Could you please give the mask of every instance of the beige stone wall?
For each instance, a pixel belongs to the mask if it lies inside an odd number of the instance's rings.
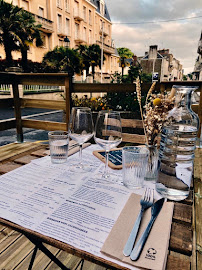
[[[31,47],[28,53],[28,59],[39,62],[42,60],[43,56],[48,50],[52,50],[56,46],[65,46],[64,38],[67,36],[70,41],[70,47],[75,48],[80,44],[91,44],[96,43],[102,46],[101,38],[102,36],[102,23],[103,25],[103,38],[104,36],[103,46],[104,54],[106,59],[103,68],[103,73],[107,73],[112,74],[119,69],[118,59],[120,58],[115,55],[115,50],[112,46],[112,23],[100,14],[96,9],[96,7],[87,0],[34,0],[30,1],[22,0],[6,0],[6,1],[24,8],[34,14],[36,21],[42,24],[44,43],[43,47],[37,48],[35,45]],[[13,52],[13,58],[15,59],[22,58],[19,52]],[[0,47],[0,57],[5,58],[3,47]],[[101,70],[97,69],[99,75]]]

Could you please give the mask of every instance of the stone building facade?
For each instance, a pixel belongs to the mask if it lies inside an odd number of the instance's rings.
[[[158,46],[156,45],[151,45],[149,48],[149,52],[145,52],[145,56],[144,57],[140,57],[138,58],[141,66],[144,73],[153,73],[158,75],[158,80],[163,81],[172,81],[176,80],[181,81],[183,77],[182,65],[180,64],[179,60],[175,59],[171,53],[170,54],[169,49],[158,50]]]
[[[202,31],[201,34],[198,45],[198,49],[197,50],[198,56],[195,63],[193,75],[193,80],[198,80],[202,81]]]
[[[104,0],[26,0],[6,0],[6,1],[23,8],[28,11],[34,14],[36,22],[42,24],[42,34],[44,42],[43,46],[39,48],[35,46],[31,46],[28,55],[28,59],[38,62],[42,60],[44,53],[52,49],[56,46],[67,46],[64,40],[66,36],[70,41],[70,48],[75,48],[80,44],[99,44],[103,49],[105,59],[103,67],[103,76],[106,77],[113,73],[119,69],[119,64],[118,62],[119,58],[112,39],[112,25],[108,11]],[[13,52],[13,58],[17,59],[21,57],[20,53],[16,52]],[[5,58],[3,47],[0,47],[0,57]],[[96,70],[99,75],[101,70]],[[102,36],[103,38],[103,45],[102,42]]]

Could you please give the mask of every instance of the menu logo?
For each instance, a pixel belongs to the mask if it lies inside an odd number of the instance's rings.
[[[149,248],[147,251],[145,258],[147,259],[154,260],[156,259],[156,256],[154,256],[158,253],[157,252],[154,248]]]

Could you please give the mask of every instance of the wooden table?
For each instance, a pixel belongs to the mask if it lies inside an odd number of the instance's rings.
[[[200,249],[201,246],[202,232],[200,217],[200,212],[202,204],[201,201],[201,187],[202,157],[202,149],[197,149],[196,153],[194,175],[194,186],[192,185],[189,197],[185,201],[175,203],[172,225],[167,264],[166,269],[172,270],[177,269],[182,270],[197,269],[197,265],[198,263],[198,270],[202,264],[201,254],[196,249],[195,241]],[[0,148],[0,174],[3,174],[30,162],[33,159],[44,156],[44,151],[47,146],[37,143],[25,143],[21,144],[11,144],[1,147]],[[83,251],[66,244],[59,241],[27,229],[6,220],[0,218],[0,223],[22,233],[32,241],[37,241],[49,244],[54,247],[58,248],[81,258],[105,267],[108,269],[127,269]],[[195,196],[194,193],[194,187],[195,189]],[[197,231],[197,235],[195,230],[195,228]]]

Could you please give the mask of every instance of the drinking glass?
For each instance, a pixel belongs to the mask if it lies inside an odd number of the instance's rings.
[[[109,111],[100,111],[97,118],[94,136],[95,142],[103,148],[104,148],[105,152],[106,161],[105,164],[105,169],[104,173],[100,174],[97,175],[97,179],[114,181],[115,180],[113,175],[110,175],[108,171],[108,167],[109,153],[111,149],[116,147],[121,143],[122,137],[121,117],[119,112]]]
[[[136,146],[124,146],[122,150],[123,156],[122,154],[123,174],[123,183],[127,188],[132,189],[142,188],[143,187],[144,179],[146,173],[146,169],[148,162],[149,151],[146,147]]]
[[[70,170],[76,172],[82,172],[89,171],[91,170],[90,163],[89,165],[85,164],[85,166],[83,165],[82,160],[82,145],[90,139],[93,135],[93,129],[94,131],[92,116],[91,110],[90,108],[82,107],[73,107],[71,113],[69,127],[69,136],[72,140],[76,141],[79,145],[79,163],[73,164],[70,166]]]
[[[52,163],[57,164],[63,163],[67,161],[68,145],[68,133],[65,131],[52,131],[48,133],[49,141],[50,152],[51,160]]]

